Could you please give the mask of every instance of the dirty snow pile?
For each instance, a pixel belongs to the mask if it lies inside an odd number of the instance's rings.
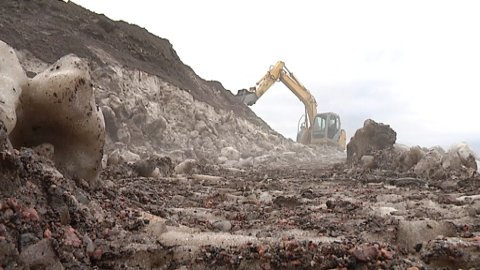
[[[51,155],[57,167],[63,173],[69,176],[81,178],[94,185],[100,172],[103,152],[105,132],[103,116],[95,102],[92,85],[87,63],[74,55],[67,55],[52,65],[43,69],[32,79],[27,78],[14,50],[4,42],[0,41],[0,120],[4,123],[11,142],[15,148],[26,147],[39,147],[44,154]]]
[[[369,119],[365,121],[363,128],[359,129],[352,138],[347,147],[347,161],[352,164],[360,164],[362,168],[369,169],[387,169],[404,173],[410,173],[417,177],[425,179],[440,180],[448,178],[469,178],[474,176],[478,171],[478,158],[466,143],[461,143],[454,145],[447,151],[438,146],[429,149],[418,146],[411,147],[395,144],[396,138],[396,132],[389,126]]]
[[[119,155],[123,161],[131,163],[152,156],[170,156],[176,164],[188,159],[201,160],[208,163],[219,164],[225,167],[249,167],[268,164],[288,164],[294,162],[331,159],[337,161],[345,157],[344,153],[328,147],[309,147],[286,139],[263,123],[261,124],[238,116],[232,111],[216,108],[193,98],[192,94],[167,82],[156,76],[120,65],[115,59],[102,50],[94,50],[105,64],[101,66],[91,62],[92,69],[91,74],[95,90],[95,97],[104,115],[106,128],[106,161],[112,155],[117,163]],[[48,66],[28,53],[20,53],[22,63],[27,70],[36,73]]]

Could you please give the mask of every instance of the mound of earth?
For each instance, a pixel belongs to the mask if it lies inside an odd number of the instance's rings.
[[[107,133],[105,161],[115,151],[114,156],[119,156],[124,160],[131,163],[153,155],[170,156],[176,164],[188,158],[223,164],[227,167],[250,167],[273,162],[289,163],[293,160],[321,159],[332,154],[342,157],[342,153],[323,148],[313,149],[288,140],[270,128],[246,106],[236,101],[230,91],[224,89],[220,83],[206,81],[196,75],[192,69],[182,63],[168,40],[156,37],[144,29],[124,22],[114,22],[102,15],[95,14],[73,3],[53,0],[0,2],[0,37],[17,51],[22,66],[31,77],[44,70],[50,64],[67,54],[74,54],[89,61],[97,105],[103,110]]]

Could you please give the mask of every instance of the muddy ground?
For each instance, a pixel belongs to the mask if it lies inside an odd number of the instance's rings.
[[[352,168],[342,163],[330,164],[308,164],[278,168],[260,168],[246,171],[222,169],[211,165],[196,165],[189,175],[170,175],[173,169],[166,158],[162,173],[170,176],[151,178],[139,177],[135,169],[128,165],[107,167],[102,175],[105,185],[98,190],[90,190],[86,184],[65,178],[53,168],[50,161],[29,149],[5,150],[1,152],[2,179],[0,207],[0,254],[3,258],[0,265],[5,269],[45,267],[49,269],[287,269],[407,269],[475,269],[480,263],[480,222],[479,177],[464,180],[428,181],[389,171]]]

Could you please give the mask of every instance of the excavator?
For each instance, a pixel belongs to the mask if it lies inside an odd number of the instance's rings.
[[[341,122],[338,114],[331,112],[317,113],[317,104],[314,97],[287,68],[284,62],[278,61],[275,65],[271,66],[267,73],[257,82],[255,86],[248,89],[242,89],[238,91],[236,97],[242,102],[251,107],[275,82],[280,81],[298,97],[305,107],[305,114],[299,120],[297,132],[297,141],[304,144],[327,145],[335,146],[342,150],[345,150],[346,144],[346,133],[341,127]]]

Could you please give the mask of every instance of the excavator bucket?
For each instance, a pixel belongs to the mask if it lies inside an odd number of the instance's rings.
[[[257,95],[253,92],[249,91],[246,89],[242,89],[237,91],[236,99],[245,104],[249,106],[255,104],[258,99]]]

